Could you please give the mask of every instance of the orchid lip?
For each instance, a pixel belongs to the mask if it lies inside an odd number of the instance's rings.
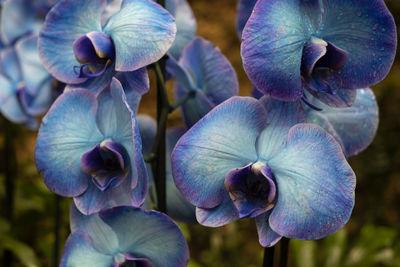
[[[101,143],[82,155],[81,160],[81,165],[84,172],[91,175],[93,183],[102,191],[118,186],[123,181],[130,171],[129,157],[124,147],[118,143],[111,140],[103,140]]]
[[[276,188],[273,176],[272,170],[263,163],[261,162],[257,162],[253,164],[251,163],[241,168],[235,169],[229,172],[225,179],[225,186],[233,203],[238,211],[240,217],[250,217],[252,218],[262,214],[274,207],[274,202],[276,194]]]
[[[127,267],[131,266],[142,267],[151,267],[153,266],[151,262],[151,261],[146,258],[138,258],[129,253],[123,254],[124,253],[119,253],[114,256],[114,264],[111,266],[120,267]],[[134,262],[134,264],[130,264],[130,263]]]
[[[74,66],[74,72],[81,78],[88,78],[95,77],[99,76],[104,73],[105,69],[112,63],[115,57],[115,50],[113,42],[111,38],[107,34],[100,32],[93,31],[82,36],[75,40],[73,44],[73,49],[76,60],[83,65],[78,66]]]

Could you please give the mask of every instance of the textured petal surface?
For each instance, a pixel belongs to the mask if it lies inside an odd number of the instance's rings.
[[[80,161],[82,154],[88,151],[97,144],[101,142],[103,138],[96,125],[95,118],[95,114],[97,107],[96,99],[93,94],[86,90],[75,90],[70,92],[65,93],[57,99],[49,111],[43,119],[39,131],[35,149],[35,159],[38,170],[44,172],[44,176],[45,182],[51,191],[64,196],[76,196],[81,194],[86,190],[90,176],[84,173],[81,168]]]
[[[255,220],[259,239],[259,243],[264,247],[270,247],[276,244],[281,238],[281,236],[272,230],[269,224],[268,220],[271,213],[271,211],[269,211],[261,215],[257,216]]]
[[[196,208],[196,218],[199,223],[203,225],[211,227],[215,227],[222,226],[239,219],[239,214],[234,205],[227,192],[225,190],[224,198],[222,202],[218,206],[211,208]]]
[[[233,97],[215,108],[189,130],[178,142],[172,154],[172,167],[175,183],[184,196],[193,204],[198,207],[207,208],[212,208],[218,205],[223,199],[226,194],[224,183],[225,176],[232,169],[244,166],[251,162],[254,162],[257,158],[255,147],[256,138],[264,127],[266,122],[265,111],[259,102],[253,98],[239,97]]]
[[[294,101],[301,97],[302,93],[300,71],[303,46],[310,36],[310,32],[312,25],[309,17],[302,13],[303,2],[300,5],[298,0],[285,0],[279,1],[259,0],[255,6],[253,14],[250,17],[243,31],[242,38],[241,52],[244,68],[250,79],[257,88],[265,94],[269,94],[275,98],[286,101]]]
[[[71,234],[67,240],[64,249],[61,261],[60,266],[64,267],[81,266],[90,266],[109,267],[113,262],[113,257],[109,255],[105,255],[101,253],[94,248],[91,240],[87,233],[80,232],[76,232]]]
[[[80,83],[86,80],[79,77],[73,70],[74,66],[81,65],[76,61],[73,50],[73,42],[81,36],[93,31],[101,31],[101,23],[99,14],[103,11],[106,0],[83,0],[77,5],[75,0],[62,0],[57,3],[47,15],[39,36],[38,44],[40,57],[44,65],[51,74],[61,81],[67,83]]]
[[[2,5],[1,16],[1,29],[2,37],[6,43],[10,44],[16,40],[29,32],[33,29],[33,25],[36,15],[36,11],[33,5],[33,1],[27,0],[13,0],[11,1],[7,1]]]
[[[348,53],[348,59],[343,69],[338,72],[342,79],[343,87],[350,88],[363,88],[377,83],[383,79],[388,73],[394,59],[397,40],[397,35],[395,25],[393,18],[382,0],[326,0],[324,9],[326,10],[325,19],[317,34],[321,38],[347,51]]]
[[[121,253],[129,253],[137,257],[141,257],[149,259],[155,267],[177,267],[186,266],[189,258],[189,250],[185,239],[181,231],[175,223],[165,215],[161,213],[153,211],[145,212],[141,210],[128,207],[118,207],[100,213],[100,218],[112,228],[117,234],[120,246]]]
[[[170,0],[166,2],[166,8],[175,18],[176,25],[177,29],[176,37],[171,47],[168,51],[175,59],[179,59],[180,56],[185,46],[193,39],[194,39],[197,26],[195,18],[192,10],[190,6],[186,0]]]
[[[176,32],[176,26],[173,18],[167,11],[157,4],[150,0],[124,0],[121,6],[121,10],[113,15],[109,20],[104,28],[104,32],[111,36],[115,46],[116,56],[116,63],[115,67],[117,71],[132,71],[146,66],[158,60],[167,52],[175,38]]]
[[[313,103],[322,107],[321,115],[327,119],[330,125],[334,130],[339,138],[343,146],[343,150],[346,156],[349,157],[357,154],[366,148],[372,141],[376,133],[379,120],[377,103],[373,91],[368,88],[364,89],[358,89],[356,99],[353,105],[347,108],[334,108],[321,104],[323,103],[317,104],[317,100]],[[311,122],[309,118],[318,111],[309,110],[307,114],[307,122]],[[318,123],[316,123],[325,129],[327,127]]]
[[[257,151],[260,158],[266,162],[282,149],[285,144],[287,135],[291,127],[298,123],[302,123],[306,120],[304,111],[300,102],[286,102],[275,100],[268,96],[265,96],[259,100],[264,106],[267,112],[267,125],[261,133],[257,140]]]
[[[0,60],[1,72],[12,82],[17,83],[21,81],[22,77],[20,65],[16,51],[12,48],[7,48],[1,51],[0,52]]]
[[[340,229],[348,220],[354,205],[355,175],[345,158],[339,144],[326,132],[318,126],[310,124],[298,124],[289,131],[286,147],[275,157],[271,159],[268,163],[275,176],[278,189],[278,199],[276,205],[273,209],[269,219],[269,223],[272,230],[281,235],[289,238],[304,239],[318,239],[334,233]]]

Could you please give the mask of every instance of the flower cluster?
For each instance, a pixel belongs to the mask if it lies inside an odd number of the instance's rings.
[[[0,110],[7,119],[35,128],[36,117],[50,108],[41,121],[35,151],[36,167],[44,176],[44,182],[53,193],[74,198],[71,210],[71,233],[65,245],[61,266],[185,266],[189,258],[188,246],[179,228],[167,215],[179,221],[215,227],[227,224],[241,218],[255,218],[260,244],[265,247],[273,246],[283,237],[301,239],[319,239],[336,232],[347,223],[353,210],[356,178],[346,159],[364,150],[373,140],[378,124],[378,109],[373,91],[367,87],[377,84],[387,75],[394,59],[397,39],[394,21],[382,0],[276,0],[238,1],[237,27],[244,69],[254,86],[253,97],[238,97],[239,85],[235,70],[219,49],[209,41],[195,36],[196,24],[192,10],[186,0],[166,0],[165,7],[152,0],[83,0],[33,1],[9,0],[2,3],[0,57]],[[158,79],[159,117],[157,121],[144,114],[137,114],[142,95],[151,90],[148,69],[155,70]],[[179,106],[184,126],[165,130],[167,115]],[[175,104],[169,104],[163,76],[175,79],[174,90]],[[166,190],[166,214],[148,210],[164,201],[159,190]],[[53,102],[55,84],[65,85],[63,93]],[[166,181],[159,175],[160,159],[164,159]]]

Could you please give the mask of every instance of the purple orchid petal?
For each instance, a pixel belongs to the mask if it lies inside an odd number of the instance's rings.
[[[311,43],[304,47],[302,56],[301,69],[302,74],[307,77],[311,77],[315,66],[320,59],[324,57],[327,52],[327,48],[328,44],[324,41],[319,39],[313,38],[315,39],[312,39]]]
[[[238,212],[229,196],[228,192],[225,189],[222,202],[218,206],[211,208],[202,208],[196,207],[196,218],[199,223],[206,226],[213,227],[217,227],[225,225],[230,223],[240,218]]]
[[[264,247],[269,247],[273,246],[280,240],[282,236],[273,231],[269,225],[268,219],[272,211],[270,210],[263,214],[256,217],[255,220],[259,239],[259,243]]]
[[[236,26],[237,34],[241,40],[242,32],[252,12],[255,5],[258,0],[239,0],[238,2],[237,11]]]
[[[344,226],[348,220],[354,205],[355,175],[345,158],[341,148],[334,138],[318,126],[310,124],[298,124],[289,130],[286,147],[267,163],[273,171],[277,183],[278,191],[277,201],[269,218],[269,224],[272,230],[278,234],[289,238],[304,239],[318,239],[334,233]]]
[[[121,9],[110,18],[104,28],[104,32],[110,36],[114,43],[116,54],[115,69],[118,71],[133,71],[146,66],[160,59],[165,54],[172,44],[175,38],[176,32],[176,27],[173,17],[164,9],[156,3],[150,0],[124,0],[121,5]]]

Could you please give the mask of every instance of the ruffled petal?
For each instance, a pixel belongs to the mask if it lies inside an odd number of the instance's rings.
[[[269,211],[265,213],[256,217],[255,220],[259,239],[259,243],[264,247],[269,247],[273,246],[280,240],[282,236],[273,231],[269,225],[269,224],[268,220],[271,213],[271,211]]]
[[[301,239],[318,239],[334,233],[344,226],[351,214],[354,204],[355,175],[345,158],[339,144],[326,132],[318,126],[310,124],[298,124],[290,129],[287,139],[286,148],[268,162],[268,166],[273,170],[278,186],[278,198],[269,219],[269,223],[272,230],[280,235],[290,238]]]
[[[109,20],[104,28],[104,32],[111,36],[115,46],[116,56],[115,69],[118,71],[132,71],[146,66],[160,59],[168,50],[174,41],[176,33],[176,27],[173,17],[164,9],[156,3],[150,0],[123,0],[120,11],[114,14]]]
[[[257,140],[257,153],[262,160],[267,161],[272,157],[282,150],[285,144],[286,137],[291,127],[296,124],[305,122],[306,119],[305,114],[300,102],[285,102],[274,99],[268,96],[265,96],[259,100],[264,106],[267,112],[267,125],[261,133]]]
[[[83,172],[81,168],[80,161],[82,154],[88,151],[97,144],[101,142],[103,138],[96,125],[95,116],[97,105],[95,97],[89,91],[81,89],[67,92],[60,96],[43,119],[39,131],[35,149],[35,159],[38,170],[44,172],[44,176],[45,182],[51,191],[64,196],[77,196],[81,194],[86,190],[90,176]]]
[[[212,208],[218,205],[223,199],[226,194],[226,190],[224,184],[226,174],[232,169],[244,166],[251,162],[255,162],[257,156],[255,148],[256,138],[264,127],[266,122],[266,117],[265,110],[258,101],[252,98],[240,97],[233,97],[215,108],[190,129],[178,142],[172,154],[172,167],[175,183],[184,196],[193,204],[198,207],[207,208]]]
[[[318,35],[323,39],[343,49],[348,52],[348,59],[344,67],[338,72],[343,82],[343,87],[350,88],[362,88],[373,85],[381,81],[388,73],[393,62],[395,54],[397,41],[397,34],[394,20],[387,8],[383,0],[327,0],[324,1],[325,19],[319,30]]]
[[[88,234],[81,232],[75,232],[69,236],[66,242],[63,253],[60,265],[61,267],[78,266],[90,266],[109,267],[113,262],[113,256],[103,254],[96,250],[93,246],[92,241]]]
[[[196,208],[196,218],[199,223],[206,226],[212,227],[216,227],[225,225],[230,223],[238,219],[239,219],[239,214],[234,205],[226,190],[225,195],[223,200],[218,206],[211,208]]]
[[[189,250],[185,239],[181,231],[175,223],[165,215],[161,213],[153,211],[145,212],[139,209],[135,209],[130,207],[117,207],[100,213],[100,218],[112,228],[117,235],[120,246],[121,253],[129,253],[137,257],[148,258],[155,267],[177,267],[186,266],[189,258]]]
[[[104,11],[106,0],[82,0],[77,5],[75,0],[61,0],[55,5],[47,15],[44,23],[39,35],[38,44],[40,57],[45,67],[54,77],[63,82],[75,84],[84,82],[87,78],[79,78],[74,71],[74,66],[80,66],[75,57],[73,49],[73,42],[81,36],[93,31],[97,31],[101,32],[101,18],[100,14]]]
[[[294,101],[298,99],[302,96],[301,75],[300,71],[303,47],[310,37],[314,25],[311,19],[303,9],[307,8],[305,1],[300,3],[296,0],[278,0],[280,1],[259,0],[255,6],[254,11],[250,17],[243,31],[242,38],[241,52],[244,68],[250,79],[257,88],[259,90],[265,94],[269,94],[273,97],[285,101]]]
[[[11,82],[17,83],[22,81],[22,76],[20,64],[17,54],[14,48],[7,48],[1,51],[0,52],[0,59],[1,73],[5,75]]]

